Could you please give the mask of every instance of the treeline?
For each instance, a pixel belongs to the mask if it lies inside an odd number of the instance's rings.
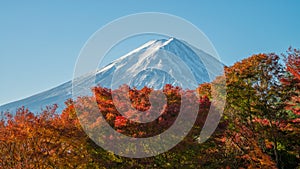
[[[222,77],[217,78],[214,82],[202,84],[196,89],[198,97],[193,96],[193,91],[185,90],[167,84],[162,91],[156,91],[146,87],[140,90],[133,88],[126,90],[127,86],[123,86],[115,90],[99,87],[93,88],[94,96],[90,97],[81,97],[74,101],[66,100],[66,108],[61,112],[56,112],[57,105],[49,107],[39,114],[35,115],[25,108],[20,108],[14,116],[6,112],[6,119],[0,122],[0,168],[175,168],[287,168],[287,169],[300,167],[300,61],[300,51],[295,49],[289,49],[281,61],[279,56],[275,54],[257,54],[236,63],[232,66],[225,68],[226,93],[222,93],[216,97],[226,97],[226,103],[223,116],[215,132],[206,142],[199,144],[199,135],[207,117],[209,109],[213,106],[211,102],[213,98],[213,84],[217,85]],[[182,141],[169,151],[153,157],[135,159],[118,156],[99,147],[89,136],[97,139],[108,144],[114,144],[117,138],[112,135],[103,135],[102,130],[103,124],[107,123],[118,132],[134,138],[145,138],[157,135],[169,129],[177,118],[180,111],[181,103],[183,97],[187,105],[198,104],[198,115],[192,129]],[[142,111],[150,118],[152,112],[160,111],[160,116],[156,119],[147,123],[141,123],[135,122],[141,120],[146,116],[137,114],[137,111]],[[128,95],[131,102],[129,106],[121,100]],[[119,111],[125,112],[132,120],[124,118]],[[191,111],[194,107],[185,107]],[[155,106],[151,107],[150,100],[153,105],[156,100]],[[161,97],[162,92],[166,97]],[[120,93],[116,97],[115,93]]]

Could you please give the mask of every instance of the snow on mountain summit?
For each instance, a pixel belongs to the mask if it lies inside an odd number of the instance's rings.
[[[107,87],[117,88],[119,86],[125,83],[133,87],[140,88],[147,86],[157,89],[161,89],[166,84],[178,85],[184,88],[195,88],[201,83],[210,81],[206,67],[203,63],[200,56],[197,55],[191,48],[175,38],[171,38],[169,39],[163,39],[150,41],[116,60],[106,67],[99,69],[96,80],[97,84]],[[108,80],[107,76],[101,75],[110,71],[110,79]],[[202,56],[205,57],[213,57],[211,56]]]

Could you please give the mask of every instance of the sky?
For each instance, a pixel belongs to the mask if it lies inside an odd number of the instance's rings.
[[[300,13],[300,1],[294,0],[264,0],[224,1],[220,0],[200,1],[195,0],[185,1],[162,0],[140,1],[136,0],[126,1],[117,0],[103,1],[79,1],[67,0],[37,1],[30,0],[26,1],[0,1],[0,105],[24,98],[56,86],[72,79],[76,61],[82,47],[92,34],[106,24],[114,20],[127,15],[144,12],[159,12],[172,14],[185,19],[192,23],[205,33],[215,47],[221,59],[227,66],[256,53],[262,53],[275,52],[279,54],[286,51],[289,46],[300,49],[300,23],[299,19]],[[132,49],[138,46],[132,45]]]

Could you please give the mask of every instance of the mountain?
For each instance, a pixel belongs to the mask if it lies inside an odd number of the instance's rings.
[[[93,87],[89,84],[95,84],[110,88],[116,88],[125,83],[132,87],[141,88],[145,86],[151,87],[157,89],[161,89],[166,84],[170,84],[183,87],[184,88],[195,89],[200,83],[209,82],[223,71],[223,65],[215,58],[201,50],[196,48],[185,42],[174,38],[167,39],[153,40],[148,42],[123,56],[104,67],[96,71],[96,73],[91,73],[74,80],[75,84],[69,81],[52,89],[43,92],[24,99],[0,106],[0,112],[6,111],[15,112],[18,107],[23,106],[29,108],[32,112],[37,113],[47,106],[55,104],[58,104],[60,110],[64,109],[64,103],[67,99],[72,98],[72,84],[76,87],[86,86]],[[76,96],[83,95],[82,93],[77,93]],[[94,75],[96,75],[96,79],[93,79]]]

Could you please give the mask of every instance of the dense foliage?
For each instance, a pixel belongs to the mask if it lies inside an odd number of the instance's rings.
[[[0,168],[225,168],[300,168],[300,51],[295,49],[289,49],[284,57],[284,62],[280,62],[280,57],[275,54],[257,54],[236,63],[230,67],[225,67],[227,94],[222,93],[216,97],[226,97],[226,105],[223,116],[216,131],[206,142],[199,144],[199,134],[205,122],[208,112],[212,105],[210,100],[216,96],[212,94],[212,87],[210,83],[200,84],[196,91],[199,97],[194,97],[193,92],[169,85],[167,85],[160,91],[145,87],[140,90],[132,88],[127,91],[125,85],[115,90],[99,87],[93,88],[94,96],[90,97],[81,97],[74,101],[70,100],[66,101],[66,108],[61,112],[56,112],[56,104],[37,115],[24,108],[19,108],[13,117],[8,111],[0,124]],[[183,140],[169,151],[153,157],[135,159],[118,156],[99,147],[89,136],[102,136],[98,139],[114,145],[115,137],[107,135],[101,135],[103,123],[107,123],[118,132],[131,137],[140,138],[154,136],[163,132],[172,126],[178,115],[183,96],[190,105],[198,103],[199,107],[197,119],[192,129]],[[160,112],[159,117],[149,123],[137,123],[145,117],[151,117],[153,112]],[[126,104],[121,100],[128,95],[130,99],[130,105]],[[125,118],[118,110],[125,112],[130,119]],[[218,83],[219,77],[212,83]],[[122,93],[116,96],[115,92]],[[142,111],[143,115],[136,113]],[[160,97],[162,93],[166,97]]]

